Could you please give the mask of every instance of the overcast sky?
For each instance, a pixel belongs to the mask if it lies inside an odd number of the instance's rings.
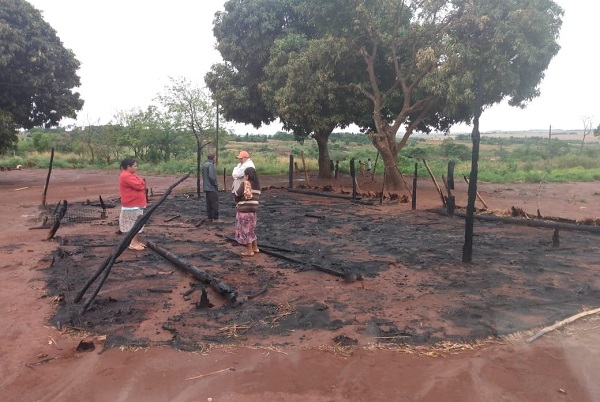
[[[188,0],[110,0],[100,1],[64,0],[28,0],[32,5],[42,11],[44,19],[56,30],[65,47],[70,48],[81,63],[80,74],[82,86],[78,89],[86,103],[78,118],[78,124],[107,123],[117,111],[148,107],[169,82],[168,77],[185,77],[203,87],[203,77],[212,64],[221,61],[220,55],[214,48],[215,41],[212,32],[212,23],[215,12],[222,10],[224,1]],[[595,26],[600,10],[600,2],[580,0],[555,0],[565,11],[559,43],[562,47],[558,55],[552,60],[540,87],[542,96],[532,101],[526,109],[522,110],[499,104],[483,113],[480,124],[481,131],[503,130],[554,129],[574,130],[583,128],[582,116],[593,116],[596,126],[600,117],[596,99],[600,91],[597,66],[598,58],[596,48],[600,33]],[[271,134],[281,129],[277,124],[259,129],[227,122],[225,126],[240,134],[260,132]],[[470,131],[469,127],[462,126],[451,129],[453,133]]]

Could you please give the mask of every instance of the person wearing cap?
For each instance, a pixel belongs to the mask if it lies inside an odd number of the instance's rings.
[[[236,189],[242,184],[244,180],[245,170],[250,167],[255,168],[253,161],[251,160],[248,152],[243,150],[244,151],[240,151],[236,158],[238,159],[238,164],[234,168],[232,174],[233,179],[233,183],[231,192],[235,194]]]
[[[203,178],[203,186],[206,198],[206,210],[208,219],[214,222],[219,222],[219,210],[218,187],[217,177],[214,163],[215,155],[211,153],[207,156],[207,160],[203,166],[202,174]]]
[[[261,192],[260,183],[256,171],[253,167],[245,168],[244,174],[244,178],[236,189],[234,195],[236,203],[236,217],[235,238],[238,243],[246,247],[246,251],[240,254],[245,257],[253,256],[259,252],[256,232],[257,214]]]

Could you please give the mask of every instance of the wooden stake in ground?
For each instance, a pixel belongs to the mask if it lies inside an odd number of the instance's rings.
[[[534,341],[543,335],[563,326],[583,317],[595,314],[600,313],[600,308],[596,308],[596,309],[585,311],[577,314],[564,320],[558,322],[551,326],[545,328],[541,330],[531,337],[526,340],[526,343],[530,343]]]
[[[301,151],[301,156],[303,167],[305,178],[306,185],[308,188],[309,184],[309,179],[308,175],[305,160],[304,153],[305,152]]]
[[[290,154],[289,157],[289,167],[288,180],[289,178],[288,187],[289,189],[293,188],[293,184],[294,166],[294,158],[293,154]]]
[[[191,174],[187,174],[179,179],[168,188],[157,202],[149,208],[145,212],[136,222],[131,229],[117,246],[113,254],[107,258],[101,266],[86,283],[83,288],[79,291],[74,300],[75,304],[79,302],[91,284],[103,273],[103,276],[91,295],[81,308],[80,314],[85,313],[97,295],[107,278],[113,265],[118,257],[129,245],[132,239],[147,222],[152,214],[165,200],[175,187],[188,178]]]
[[[51,174],[53,166],[54,150],[54,148],[51,148],[51,152],[49,166],[47,177],[46,179],[42,197],[42,206],[46,206],[46,196],[50,179]]]
[[[434,176],[425,159],[422,159],[423,163],[431,177],[434,184],[442,201],[443,206],[445,207],[447,206],[445,197],[444,196]]]

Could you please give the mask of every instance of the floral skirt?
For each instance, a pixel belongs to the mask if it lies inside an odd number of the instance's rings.
[[[257,217],[256,213],[252,212],[236,212],[236,233],[235,237],[237,242],[243,245],[249,244],[257,240],[255,229],[256,229]]]
[[[119,218],[119,225],[121,233],[126,233],[130,231],[133,226],[136,222],[138,218],[144,214],[144,208],[128,210],[121,210]],[[137,232],[142,233],[144,226]]]

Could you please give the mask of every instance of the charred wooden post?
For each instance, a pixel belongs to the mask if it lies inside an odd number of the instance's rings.
[[[116,260],[129,245],[132,239],[147,222],[153,213],[166,199],[175,187],[188,178],[190,174],[187,174],[179,179],[168,188],[157,202],[153,205],[140,217],[118,245],[112,255],[106,258],[102,265],[86,283],[76,296],[73,302],[78,303],[92,283],[103,273],[103,276],[91,295],[81,308],[80,314],[85,313],[97,295],[109,275],[110,271]]]
[[[447,169],[448,175],[447,174],[448,180],[447,184],[450,190],[455,190],[454,177],[455,160],[450,160],[448,164],[448,171]]]
[[[350,161],[350,173],[352,180],[352,199],[356,199],[356,193],[357,195],[356,186],[356,175],[355,164],[355,160],[353,157]]]
[[[47,240],[50,240],[54,238],[55,234],[58,229],[60,225],[61,221],[66,213],[67,209],[67,202],[68,201],[64,200],[62,205],[58,211],[59,212],[55,212],[53,225],[50,230],[47,237]]]
[[[556,248],[558,248],[560,245],[559,232],[559,228],[555,228],[553,233],[552,240],[552,246]]]
[[[226,171],[224,167],[223,170],[223,187],[225,192],[227,190],[226,183]]]
[[[446,198],[446,208],[447,212],[450,216],[454,214],[455,206],[455,198],[452,194],[452,191],[448,183],[447,178],[443,175],[442,174],[442,179],[446,188],[448,195]]]
[[[294,158],[293,154],[290,154],[289,159],[289,178],[288,187],[289,189],[293,188],[294,167]]]
[[[413,185],[412,202],[411,207],[412,205],[412,210],[416,210],[417,198],[417,190],[418,170],[418,164],[419,163],[415,162],[414,174],[413,179]]]
[[[48,172],[43,191],[42,200],[42,206],[46,206],[46,197],[49,183],[52,170],[53,167],[54,149],[55,148],[51,148],[51,152],[49,165]]]
[[[177,267],[189,273],[200,281],[209,285],[218,293],[224,297],[230,302],[234,303],[237,297],[237,293],[234,288],[224,283],[204,270],[193,265],[188,261],[165,249],[151,242],[147,242],[147,246],[152,250],[166,259]]]
[[[102,219],[105,219],[107,215],[106,214],[106,206],[100,194],[99,196],[99,201],[102,209],[101,216]]]
[[[201,294],[200,301],[196,304],[196,308],[211,308],[215,305],[209,301],[208,296],[206,289],[203,286],[201,289]]]

